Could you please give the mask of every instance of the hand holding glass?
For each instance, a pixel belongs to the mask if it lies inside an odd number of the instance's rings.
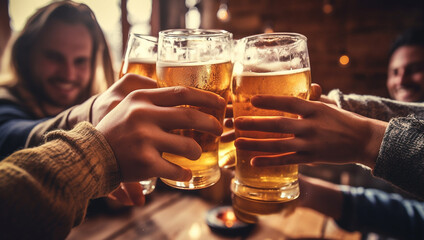
[[[158,87],[183,86],[192,87],[216,93],[228,101],[229,95],[229,90],[233,66],[231,59],[232,34],[226,31],[220,30],[207,30],[174,29],[159,32],[159,44],[157,66]],[[220,170],[218,164],[218,156],[219,138],[210,134],[188,129],[181,129],[173,133],[191,137],[202,147],[202,155],[198,160],[193,161],[183,157],[174,155],[167,153],[163,153],[163,157],[169,161],[183,167],[191,169],[193,176],[191,180],[186,182],[179,182],[166,179],[162,179],[164,183],[176,188],[185,189],[196,189],[205,188],[212,185],[218,181],[220,177]],[[218,110],[202,108],[200,111],[207,113],[218,119],[223,124],[225,109]],[[184,107],[193,107],[191,106],[181,106]]]
[[[119,75],[119,79],[128,73],[132,73],[151,78],[157,81],[156,74],[157,43],[157,37],[149,36],[130,32],[124,58],[123,59]],[[140,181],[143,188],[143,194],[146,195],[150,193],[155,189],[157,178],[155,177]]]
[[[302,35],[294,33],[272,33],[252,36],[242,39],[240,57],[236,60],[232,90],[234,117],[236,118],[241,116],[255,118],[261,117],[270,118],[277,116],[281,116],[297,118],[297,115],[274,110],[259,109],[252,106],[250,100],[254,95],[265,94],[287,96],[293,96],[305,99],[309,97],[311,81],[309,58],[307,49],[306,38]],[[235,177],[232,181],[231,188],[236,197],[250,201],[275,203],[289,201],[298,197],[299,191],[297,176],[298,172],[298,165],[263,167],[252,167],[250,162],[253,157],[261,155],[269,155],[270,153],[259,152],[236,149],[237,159]],[[291,137],[291,134],[285,134],[255,131],[241,131],[236,128],[236,138],[249,138],[262,139]],[[236,213],[241,210],[245,214],[261,214],[253,208],[243,210],[233,203]]]

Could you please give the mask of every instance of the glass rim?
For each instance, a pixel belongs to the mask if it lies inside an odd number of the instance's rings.
[[[178,38],[189,38],[206,37],[204,36],[211,37],[232,37],[232,33],[228,31],[221,29],[166,29],[168,30],[163,30],[159,32],[159,36],[173,37]]]
[[[302,40],[303,40],[307,41],[307,37],[304,35],[299,33],[293,32],[275,32],[271,33],[265,33],[248,36],[244,37],[238,40],[249,40],[257,38],[263,38],[277,36],[297,37]]]
[[[133,36],[138,38],[142,38],[146,40],[151,42],[156,43],[158,42],[158,38],[154,36],[138,33],[132,32],[131,32],[129,34],[129,38],[133,37]]]

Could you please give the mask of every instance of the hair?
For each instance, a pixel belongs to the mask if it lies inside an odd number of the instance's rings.
[[[92,11],[87,5],[70,1],[61,1],[51,3],[39,9],[29,18],[21,32],[17,35],[15,39],[10,42],[8,46],[10,53],[5,54],[6,59],[4,59],[7,65],[1,69],[8,71],[5,75],[9,78],[4,80],[0,85],[6,85],[13,86],[21,82],[25,85],[30,85],[31,81],[30,60],[28,56],[32,51],[32,49],[48,24],[55,21],[60,21],[71,24],[83,24],[88,30],[91,35],[93,42],[91,65],[92,72],[90,76],[91,88],[89,91],[91,95],[99,93],[108,87],[113,84],[115,76],[112,63],[111,54],[104,35]]]
[[[390,59],[395,51],[399,48],[403,46],[420,46],[424,47],[424,27],[415,27],[407,30],[398,36],[393,43],[389,51],[389,59]]]

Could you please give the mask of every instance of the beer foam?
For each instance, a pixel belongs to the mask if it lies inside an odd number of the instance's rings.
[[[286,70],[267,72],[254,72],[244,71],[241,73],[236,75],[243,76],[269,76],[282,75],[286,75],[300,73],[308,71],[310,71],[310,68],[302,68],[300,69]]]
[[[132,63],[139,63],[154,64],[156,63],[156,59],[154,58],[132,58],[127,62]]]
[[[228,63],[231,61],[229,60],[225,60],[227,61],[222,60],[220,61],[216,61],[198,62],[159,62],[161,61],[156,62],[157,66],[160,67],[180,67],[195,66],[214,65],[219,64]]]

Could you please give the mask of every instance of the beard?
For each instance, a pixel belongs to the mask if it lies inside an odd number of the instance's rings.
[[[32,86],[31,86],[30,90],[36,97],[42,105],[48,105],[52,107],[57,108],[64,110],[75,105],[79,104],[88,99],[90,90],[90,86],[84,86],[80,83],[83,81],[70,81],[57,77],[53,77],[43,81],[43,80],[38,79],[35,81],[30,81]],[[62,86],[66,86],[66,90],[65,87]]]

